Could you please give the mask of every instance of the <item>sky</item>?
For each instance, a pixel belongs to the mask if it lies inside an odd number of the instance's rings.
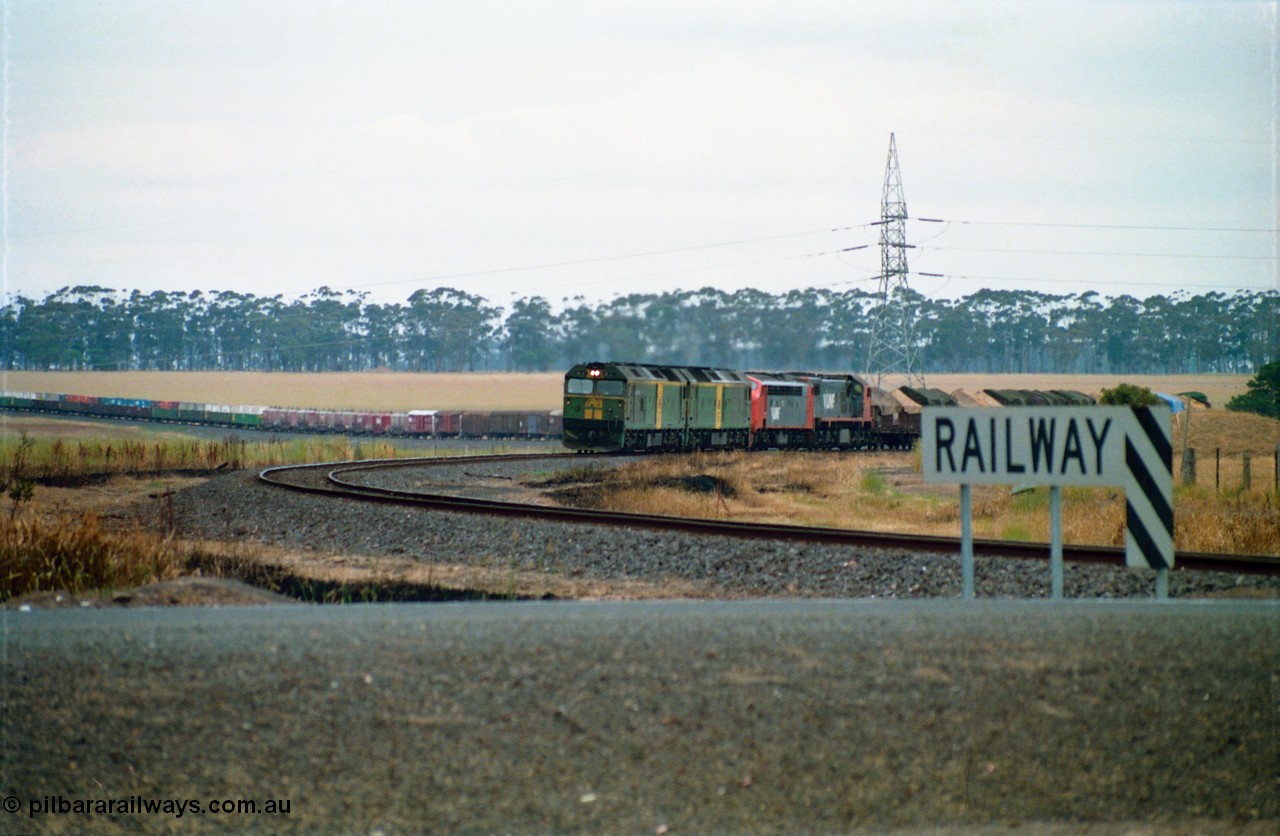
[[[984,288],[1108,296],[1279,289],[1276,2],[954,2],[469,0],[272,0],[3,0],[3,294],[37,299],[65,286],[96,285],[123,291],[229,291],[294,299],[321,287],[367,293],[371,301],[402,302],[419,289],[450,286],[504,306],[536,294],[559,306],[641,292],[752,287],[776,294],[809,287],[876,290],[880,271],[879,221],[890,135],[895,139],[906,205],[911,287],[933,298],[956,298]]]

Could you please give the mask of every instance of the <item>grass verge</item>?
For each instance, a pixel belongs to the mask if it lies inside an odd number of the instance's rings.
[[[93,590],[127,587],[175,577],[183,571],[187,557],[172,540],[140,529],[126,532],[115,532],[105,529],[95,513],[64,514],[48,519],[32,515],[0,517],[0,591],[0,600],[36,591],[59,590],[76,594]]]
[[[211,441],[185,438],[165,438],[152,441],[123,438],[110,438],[67,441],[61,438],[36,438],[22,434],[0,438],[0,476],[56,482],[108,478],[121,475],[147,475],[175,472],[234,470],[326,461],[379,459],[421,454],[407,453],[391,442],[334,436],[269,437],[257,442],[231,436]]]
[[[958,487],[924,484],[912,453],[805,453],[720,453],[644,459],[560,484],[554,496],[567,504],[629,512],[948,536],[959,536]],[[1175,545],[1178,550],[1280,555],[1280,505],[1268,479],[1256,481],[1249,491],[1238,487],[1218,492],[1211,486],[1179,486],[1175,491]],[[974,487],[973,521],[975,537],[1046,542],[1050,539],[1048,488],[1013,492],[1009,487]],[[1124,544],[1125,506],[1122,489],[1064,488],[1063,537],[1069,543],[1119,546]]]

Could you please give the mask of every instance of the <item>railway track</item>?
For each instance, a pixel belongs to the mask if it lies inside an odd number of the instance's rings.
[[[382,488],[354,481],[355,475],[389,469],[423,468],[518,461],[582,462],[582,455],[557,453],[508,456],[482,456],[361,461],[267,468],[258,476],[262,482],[283,489],[344,499],[447,511],[542,520],[594,524],[743,538],[958,554],[960,550],[959,538],[700,519],[539,505],[453,495]],[[1177,552],[1176,569],[1280,576],[1280,557],[1193,552]],[[975,539],[974,552],[981,556],[1049,560],[1049,545],[1044,543]],[[1064,545],[1063,559],[1074,562],[1124,565],[1124,548],[1104,546]]]

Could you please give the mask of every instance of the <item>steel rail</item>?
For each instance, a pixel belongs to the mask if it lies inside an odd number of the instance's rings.
[[[959,554],[960,538],[780,524],[739,522],[538,505],[381,488],[358,484],[343,477],[349,474],[380,469],[539,460],[582,460],[581,454],[532,454],[524,455],[412,458],[271,467],[258,474],[261,482],[295,491],[380,503],[457,512],[574,523],[652,529],[705,535]],[[1183,551],[1175,554],[1175,570],[1229,571],[1238,574],[1280,575],[1280,557]],[[974,539],[975,555],[1025,559],[1049,559],[1049,544],[1038,542]],[[1122,547],[1068,544],[1062,549],[1065,561],[1125,565],[1125,551]],[[279,478],[288,472],[325,472],[325,486],[291,484]]]

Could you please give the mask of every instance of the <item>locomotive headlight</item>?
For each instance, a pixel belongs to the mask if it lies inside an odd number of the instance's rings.
[[[593,368],[588,370],[587,375],[591,378],[599,378],[602,374],[602,370],[597,368]]]

